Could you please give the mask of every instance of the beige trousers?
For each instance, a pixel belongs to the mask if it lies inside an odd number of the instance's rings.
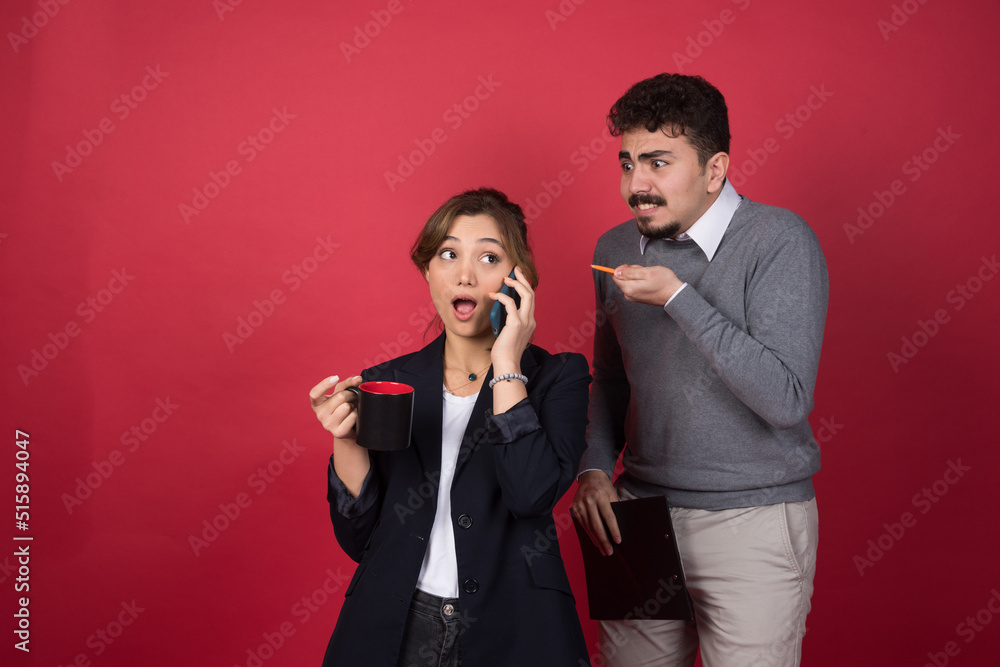
[[[694,602],[695,622],[649,620],[601,621],[598,653],[591,656],[594,667],[693,666],[699,647],[704,667],[794,667],[799,665],[806,617],[810,609],[818,540],[818,518],[815,500],[718,511],[676,508],[670,511],[688,589]],[[621,492],[622,500],[636,497],[626,492]]]

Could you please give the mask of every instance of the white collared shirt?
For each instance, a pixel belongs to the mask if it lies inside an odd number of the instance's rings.
[[[704,214],[685,232],[680,233],[676,237],[664,239],[668,242],[673,242],[693,240],[706,255],[709,261],[712,260],[725,233],[742,199],[728,179],[727,179],[719,196]],[[640,252],[644,255],[646,247],[652,239],[642,234],[640,241]],[[687,285],[686,281],[667,301],[668,305]]]

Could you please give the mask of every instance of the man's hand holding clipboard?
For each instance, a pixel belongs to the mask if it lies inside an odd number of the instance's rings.
[[[603,477],[607,486],[598,481],[581,477],[581,485],[592,487],[573,504],[573,512],[585,568],[591,619],[595,620],[650,619],[673,620],[693,620],[693,608],[686,587],[666,499],[660,496],[618,502],[618,495],[603,471],[590,471],[583,474]]]

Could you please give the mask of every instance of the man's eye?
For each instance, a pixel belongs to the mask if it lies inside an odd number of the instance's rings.
[[[621,166],[622,171],[627,173],[633,170],[633,165],[629,163],[622,163]]]
[[[668,163],[662,160],[653,160],[651,165],[655,168],[666,166]]]

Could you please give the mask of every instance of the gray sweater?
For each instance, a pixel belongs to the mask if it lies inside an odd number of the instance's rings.
[[[694,241],[650,240],[644,255],[639,252],[640,234],[634,220],[618,225],[600,237],[593,263],[611,267],[628,264],[668,266],[688,285],[664,308],[628,302],[608,274],[594,271],[597,309],[587,449],[580,470],[601,469],[610,475],[625,444],[623,486],[638,496],[665,495],[671,506],[714,510],[808,500],[814,496],[811,477],[819,468],[819,449],[807,419],[811,411],[828,299],[827,267],[818,240],[805,221],[790,211],[742,199],[711,263]]]

